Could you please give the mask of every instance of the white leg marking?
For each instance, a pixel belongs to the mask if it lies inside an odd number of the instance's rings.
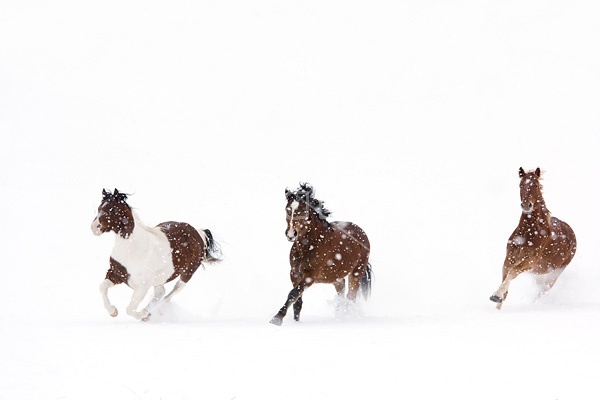
[[[163,299],[166,301],[170,301],[172,297],[183,289],[186,285],[187,284],[179,279],[176,283],[174,287],[170,293]]]
[[[510,270],[506,277],[506,278],[501,284],[497,290],[494,294],[496,296],[500,298],[501,299],[503,299],[508,290],[511,281],[519,275],[519,273],[518,272],[514,272],[514,270]],[[497,309],[500,310],[502,306],[502,303],[498,303],[496,306]]]
[[[156,305],[158,303],[163,299],[165,293],[165,289],[163,285],[159,285],[154,287],[154,293],[153,297],[150,302],[147,306],[146,309],[151,311]]]
[[[549,272],[548,274],[535,276],[536,283],[538,287],[539,292],[537,297],[539,298],[545,294],[553,287],[557,280],[564,270],[566,268],[562,268]]]
[[[147,309],[143,309],[139,311],[137,311],[138,306],[147,294],[148,290],[147,288],[143,289],[135,289],[130,302],[127,308],[127,314],[135,318],[144,320],[149,318],[150,314]]]
[[[112,317],[116,317],[118,313],[118,310],[111,304],[107,294],[108,293],[108,289],[114,286],[114,283],[107,279],[106,279],[100,284],[99,288],[100,292],[101,293],[104,305],[105,308]]]

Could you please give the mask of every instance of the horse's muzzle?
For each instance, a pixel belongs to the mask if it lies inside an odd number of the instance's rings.
[[[293,242],[296,240],[297,235],[297,231],[293,230],[291,236],[288,230],[286,230],[285,234],[288,240],[288,241]]]
[[[522,202],[521,205],[522,212],[526,214],[530,214],[533,210],[533,203],[529,201],[525,202]]]
[[[99,219],[95,219],[92,223],[91,225],[91,229],[94,235],[99,236],[103,234],[102,226],[98,220]]]

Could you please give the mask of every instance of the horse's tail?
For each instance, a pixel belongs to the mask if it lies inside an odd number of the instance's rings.
[[[205,249],[205,254],[204,261],[209,263],[221,261],[222,254],[220,246],[214,239],[213,235],[209,229],[205,229],[203,232],[205,236],[205,240],[206,244]]]
[[[373,279],[373,273],[372,268],[370,263],[367,263],[366,267],[361,280],[360,285],[361,292],[362,292],[365,299],[369,298],[371,294],[372,283]]]

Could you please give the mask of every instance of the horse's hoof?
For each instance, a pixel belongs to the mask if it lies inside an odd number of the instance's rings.
[[[113,307],[113,311],[108,314],[112,317],[117,317],[118,313],[118,309],[115,307]]]
[[[270,321],[270,323],[277,326],[281,326],[283,321],[282,318],[277,317],[273,317]]]
[[[496,295],[492,295],[490,298],[491,301],[497,303],[502,303],[503,301],[504,300],[500,297]]]
[[[146,316],[141,319],[141,321],[146,322],[148,322],[150,319],[151,315],[149,312]]]

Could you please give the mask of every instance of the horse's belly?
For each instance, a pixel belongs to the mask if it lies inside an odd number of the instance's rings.
[[[140,248],[131,247],[123,248],[116,247],[113,251],[111,257],[124,266],[129,275],[128,284],[131,288],[142,287],[149,287],[163,284],[174,274],[175,270],[172,259],[171,250],[169,245],[165,238],[166,245],[160,242],[155,243],[151,246]]]
[[[128,283],[132,288],[139,287],[149,287],[163,285],[175,272],[172,262],[156,263],[147,262],[149,263],[143,264],[132,263],[132,272],[128,266],[125,266],[130,275]]]

